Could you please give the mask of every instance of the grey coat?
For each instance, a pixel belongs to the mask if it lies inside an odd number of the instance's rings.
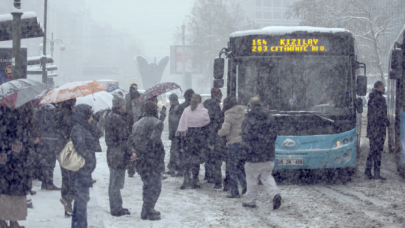
[[[136,169],[139,173],[152,172],[162,172],[164,167],[162,165],[164,161],[165,152],[161,138],[162,133],[164,128],[163,122],[156,117],[152,116],[145,115],[142,119],[138,120],[133,126],[132,133],[128,141],[130,149],[135,150],[138,158],[136,162]]]

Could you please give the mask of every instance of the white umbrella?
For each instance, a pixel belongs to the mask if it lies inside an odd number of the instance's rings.
[[[112,103],[113,97],[114,96],[109,93],[104,91],[100,92],[99,92],[82,97],[80,97],[76,98],[76,105],[81,104],[86,104],[92,106],[93,111],[95,112],[106,109],[111,109],[112,107]]]

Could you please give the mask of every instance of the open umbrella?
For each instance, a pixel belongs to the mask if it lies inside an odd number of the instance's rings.
[[[87,104],[91,106],[94,112],[107,109],[112,109],[112,105],[113,95],[107,92],[103,91],[102,92],[98,92],[93,94],[88,95],[84,97],[78,97],[76,101],[76,105],[81,104]]]
[[[0,87],[0,106],[5,106],[13,109],[19,107],[28,102],[32,100],[44,90],[46,89],[46,85],[42,83],[28,79],[17,79],[1,84]]]
[[[155,96],[158,96],[170,91],[177,89],[180,89],[181,91],[181,87],[175,83],[173,82],[165,82],[156,85],[146,90],[143,95],[142,100],[144,101]]]
[[[52,90],[45,95],[39,104],[50,103],[60,103],[60,102],[80,97],[88,96],[87,95],[102,91],[106,91],[107,85],[101,82],[95,81],[82,81],[78,82],[70,82],[63,85],[57,88]]]

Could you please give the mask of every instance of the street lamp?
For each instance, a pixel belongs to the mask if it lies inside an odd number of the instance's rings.
[[[52,32],[51,40],[47,39],[45,40],[50,43],[51,53],[51,57],[53,58],[54,45],[59,42],[62,44],[59,47],[61,51],[64,51],[66,48],[62,40],[60,39],[55,39],[54,41],[53,37],[53,33]],[[42,42],[39,46],[39,49],[42,50],[43,50],[43,44]]]

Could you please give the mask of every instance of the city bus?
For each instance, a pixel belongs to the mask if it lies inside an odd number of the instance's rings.
[[[225,63],[224,54],[227,58],[227,94],[236,96],[240,104],[245,106],[248,112],[248,101],[253,97],[258,96],[278,122],[278,134],[276,145],[275,171],[279,174],[291,175],[291,170],[306,170],[323,172],[310,172],[329,176],[339,174],[343,177],[349,177],[355,172],[356,154],[359,150],[360,144],[362,101],[360,97],[366,95],[367,85],[367,79],[365,75],[365,65],[357,61],[354,35],[348,30],[340,29],[309,27],[268,27],[258,30],[239,31],[231,34],[228,47],[221,50],[219,57],[214,60],[214,86],[219,87],[223,86],[223,75]],[[357,74],[364,68],[364,75]]]
[[[388,141],[389,151],[394,153],[398,156],[396,160],[398,172],[405,177],[405,93],[404,81],[405,79],[405,26],[392,46],[390,51],[389,68],[389,79],[387,85],[387,95],[388,117],[392,126],[388,130]]]

